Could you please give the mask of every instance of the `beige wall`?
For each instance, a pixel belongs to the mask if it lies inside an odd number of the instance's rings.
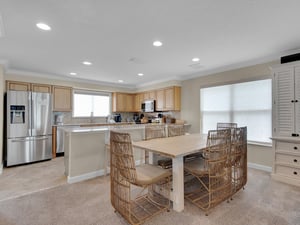
[[[242,82],[257,80],[262,79],[271,78],[271,73],[270,66],[280,62],[274,61],[272,62],[266,63],[242,68],[229,71],[212,74],[208,76],[199,77],[194,79],[186,80],[182,82],[182,103],[181,117],[188,121],[188,123],[192,124],[190,132],[193,133],[200,132],[200,127],[201,123],[200,118],[200,88],[205,87],[221,85]],[[272,154],[271,147],[263,147],[259,146],[251,145],[248,152],[248,162],[265,166],[272,167]]]
[[[4,73],[3,68],[0,64],[0,107],[1,105],[0,110],[0,174],[2,173],[3,163],[3,157],[2,159],[3,153],[3,121],[4,117],[3,112],[4,101],[3,103],[4,97]]]
[[[277,60],[272,62],[266,63],[218,73],[187,80],[181,82],[173,81],[172,85],[182,85],[181,118],[185,120],[192,125],[190,131],[192,133],[200,132],[200,88],[219,85],[263,79],[271,77],[270,72],[270,66],[279,63]],[[42,83],[54,85],[58,85],[71,86],[77,88],[106,91],[112,91],[129,92],[142,91],[165,87],[166,86],[171,86],[169,82],[163,82],[159,84],[155,84],[145,87],[140,87],[137,89],[130,89],[113,87],[91,83],[87,83],[71,80],[62,80],[55,78],[54,79],[31,76],[27,76],[12,74],[3,74],[3,69],[0,72],[0,79],[22,81],[36,83]],[[272,153],[270,147],[262,147],[251,145],[249,148],[248,161],[252,163],[258,164],[271,167],[272,165]],[[0,94],[3,94],[3,82],[1,82],[0,89]],[[0,125],[1,125],[3,118],[2,112],[0,112],[0,119],[1,117]]]

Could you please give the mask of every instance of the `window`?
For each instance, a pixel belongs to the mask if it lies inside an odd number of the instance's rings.
[[[263,80],[213,87],[200,89],[200,100],[201,122],[202,120],[201,129],[201,133],[207,133],[209,130],[216,129],[217,122],[233,122],[237,123],[239,127],[243,126],[247,126],[248,136],[248,141],[253,142],[271,143],[270,136],[271,138],[272,120],[272,103],[271,90],[272,88],[271,79]]]
[[[79,90],[75,90],[73,96],[74,108],[73,113],[73,117],[105,117],[109,115],[110,113],[110,98],[111,100],[110,93],[109,93],[90,91]]]

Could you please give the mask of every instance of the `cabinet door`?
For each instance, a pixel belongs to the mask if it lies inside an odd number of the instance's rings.
[[[132,112],[134,111],[133,107],[134,103],[133,96],[132,94],[125,94],[125,112]]]
[[[134,95],[134,106],[135,104],[134,111],[136,112],[140,112],[141,110],[141,95],[138,93]]]
[[[295,120],[295,133],[300,134],[300,66],[296,66],[298,67],[295,67],[295,101]]]
[[[291,101],[294,100],[294,69],[289,67],[287,68],[282,68],[275,72],[274,77],[274,90],[275,94],[274,99],[275,112],[273,120],[274,124],[275,124],[274,129],[274,134],[282,136],[291,136],[294,131],[294,103]]]
[[[165,94],[164,90],[162,88],[161,90],[157,90],[156,93],[156,110],[158,111],[162,111],[164,110]]]
[[[30,83],[23,82],[13,81],[7,81],[6,84],[6,90],[22,91],[30,91]]]
[[[168,88],[164,90],[165,92],[165,109],[168,110],[174,110],[174,88],[172,87],[173,88]]]
[[[72,111],[72,89],[71,87],[53,86],[53,91],[52,89],[53,95],[53,111],[59,111],[63,112]]]
[[[51,85],[39,84],[31,84],[31,90],[34,92],[51,93]]]
[[[149,99],[154,100],[156,99],[156,91],[150,91],[148,92],[149,94],[148,93],[149,97],[148,95]]]
[[[113,112],[120,112],[125,111],[125,96],[121,93],[113,93]]]

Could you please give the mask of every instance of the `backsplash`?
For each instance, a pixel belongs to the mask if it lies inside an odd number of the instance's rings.
[[[58,115],[62,115],[63,116],[62,120],[64,125],[65,124],[72,124],[91,123],[106,123],[107,121],[107,117],[101,117],[77,118],[73,118],[71,112],[53,112],[52,124],[56,124],[55,119]],[[158,114],[162,114],[163,116],[170,117],[178,119],[180,119],[180,112],[157,112],[153,113],[143,113],[145,117],[152,118],[158,117]],[[122,118],[122,122],[134,122],[134,114],[138,114],[139,117],[142,113],[134,113],[128,112],[126,113],[120,113]],[[112,113],[113,116],[116,113]]]

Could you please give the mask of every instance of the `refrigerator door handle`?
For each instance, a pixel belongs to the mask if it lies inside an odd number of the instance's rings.
[[[31,140],[27,139],[23,138],[25,139],[15,139],[11,141],[13,142],[24,142],[29,141]]]
[[[36,138],[33,140],[46,140],[50,137],[41,137],[40,138]]]
[[[28,118],[28,122],[29,136],[32,136],[32,120],[31,116],[32,112],[32,98],[31,91],[28,95],[28,111],[29,109]]]

